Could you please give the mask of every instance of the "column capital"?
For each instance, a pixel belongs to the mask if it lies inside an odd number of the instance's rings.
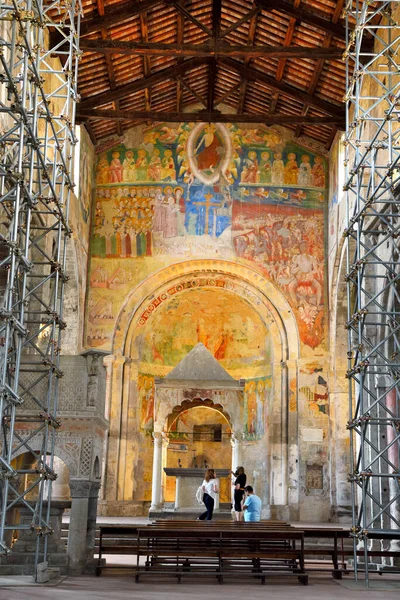
[[[92,482],[88,480],[70,479],[69,485],[70,489],[71,498],[89,498],[91,490]]]
[[[161,432],[157,432],[153,431],[152,434],[153,440],[154,438],[154,443],[160,443],[162,441],[163,437],[163,433]]]
[[[244,439],[244,433],[242,432],[232,432],[231,437],[231,441],[232,447],[233,445],[242,443]]]
[[[101,481],[94,481],[96,482],[91,482],[91,486],[89,494],[90,499],[91,498],[98,498],[99,491],[101,486]]]

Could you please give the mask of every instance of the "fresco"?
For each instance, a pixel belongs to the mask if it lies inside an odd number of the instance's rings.
[[[171,368],[178,364],[197,343],[202,342],[225,369],[238,378],[243,377],[258,370],[263,373],[270,369],[271,357],[270,341],[267,330],[258,314],[250,305],[235,294],[219,289],[195,289],[171,299],[156,313],[148,323],[140,337],[140,353],[142,365],[148,369],[159,365]]]
[[[313,349],[324,343],[325,336],[324,309],[324,210],[327,196],[326,159],[314,149],[300,146],[293,141],[291,132],[283,128],[251,127],[244,128],[234,124],[183,123],[178,125],[161,124],[129,130],[121,143],[111,147],[104,146],[98,157],[96,173],[96,191],[92,218],[90,294],[86,333],[86,345],[110,347],[112,331],[105,320],[116,316],[129,289],[163,266],[193,257],[222,258],[250,265],[275,283],[285,295],[295,311],[302,343]]]
[[[268,402],[272,388],[272,376],[259,378],[245,381],[244,394],[244,438],[249,441],[253,441],[261,439],[265,432],[265,404]]]

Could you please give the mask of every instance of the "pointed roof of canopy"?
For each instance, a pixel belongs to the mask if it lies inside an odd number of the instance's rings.
[[[210,381],[234,384],[238,383],[220,364],[202,343],[198,343],[178,364],[164,379],[170,381]]]

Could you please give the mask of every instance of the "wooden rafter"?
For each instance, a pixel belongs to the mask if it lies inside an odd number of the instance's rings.
[[[336,59],[341,58],[344,50],[334,47],[327,48],[315,47],[254,45],[250,43],[246,45],[231,45],[219,42],[207,42],[200,44],[184,44],[178,40],[178,44],[133,42],[117,40],[90,40],[83,38],[80,42],[80,50],[105,54],[142,55],[189,57],[199,56],[203,57],[226,56],[252,58],[264,57],[269,58],[313,58]],[[182,22],[182,16],[178,14],[178,20]],[[256,23],[256,17],[252,18]]]
[[[117,87],[116,82],[113,64],[112,57],[111,55],[105,55],[105,60],[110,89],[113,90]],[[105,12],[104,1],[102,0],[97,0],[97,6],[98,12],[100,16],[104,16]],[[102,41],[107,41],[108,37],[107,29],[104,26],[101,30],[101,35]],[[117,121],[117,132],[119,136],[122,136],[122,123]],[[113,103],[116,110],[119,110],[119,99]]]
[[[271,89],[284,95],[310,105],[335,117],[344,118],[344,109],[340,107],[310,95],[303,91],[287,84],[280,82],[262,72],[261,70],[246,66],[242,63],[228,57],[220,58],[221,63],[233,70],[243,77],[254,81],[258,81],[264,84]]]
[[[314,70],[313,75],[308,88],[307,91],[311,95],[315,93],[318,83],[319,79],[324,67],[325,62],[323,59],[319,59],[316,64]],[[337,2],[334,13],[332,17],[332,22],[335,23],[338,21],[343,8],[344,0],[337,0]],[[326,33],[322,46],[325,48],[329,48],[332,40],[332,34]],[[298,124],[295,131],[295,137],[299,137],[301,133],[302,129],[302,124]],[[310,107],[306,105],[303,109],[302,113],[304,117],[307,115]],[[335,127],[335,133],[337,129]],[[335,134],[334,134],[332,140],[333,140]]]
[[[200,21],[191,13],[177,0],[163,0],[167,3],[171,5],[186,18],[196,25],[199,28],[205,32],[209,37],[213,37],[213,32]]]
[[[207,109],[209,113],[212,113],[214,109],[215,92],[217,71],[217,67],[216,58],[214,57],[210,63],[209,67],[208,80]],[[221,22],[222,0],[213,0],[212,7],[212,26],[214,43],[217,43],[220,38],[221,32]]]
[[[199,94],[186,82],[181,78],[179,77],[178,76],[177,80],[181,85],[183,87],[198,100],[198,102],[202,104],[206,109],[207,107],[207,101]]]
[[[181,12],[178,11],[176,16],[177,20],[177,45],[182,46],[184,41],[184,18]],[[183,98],[182,86],[178,77],[177,81],[176,92],[176,108],[177,112],[182,112],[182,96]],[[179,66],[182,64],[183,60],[182,56],[178,56],[177,61]],[[181,6],[185,7],[185,0],[178,0]]]
[[[244,78],[241,84],[239,95],[238,113],[243,113],[245,104],[248,82],[247,78]],[[255,34],[257,26],[257,21],[259,12],[256,12],[251,19],[249,26],[248,38],[248,42],[252,47],[254,44]],[[245,57],[244,63],[246,66],[250,65],[252,56]]]
[[[140,26],[141,32],[142,42],[147,43],[148,41],[148,35],[147,12],[140,13]],[[151,61],[150,56],[144,54],[143,59],[143,72],[145,77],[149,77],[151,74]],[[151,111],[151,88],[145,88],[144,90],[146,111]]]
[[[317,117],[285,115],[257,114],[229,114],[217,112],[210,113],[206,111],[174,113],[166,112],[155,112],[120,110],[103,110],[86,108],[88,109],[79,109],[77,114],[78,120],[93,119],[97,118],[115,120],[155,121],[164,122],[229,122],[264,123],[269,125],[276,124],[295,124],[299,123],[310,124],[331,124],[342,125],[343,121],[340,117]]]
[[[285,0],[256,0],[258,5],[269,12],[273,10],[284,13],[298,20],[313,26],[321,30],[332,34],[345,40],[345,27],[338,23],[334,23],[307,10],[297,7]]]
[[[214,106],[214,108],[225,101],[229,97],[238,90],[240,89],[242,82],[239,82],[233,86],[226,92],[221,96],[215,99]]]
[[[240,19],[234,22],[232,25],[225,29],[221,31],[220,39],[221,38],[223,38],[243,24],[247,22],[251,19],[257,15],[258,15],[262,8],[258,6],[254,6],[253,8]]]
[[[137,2],[137,0],[131,0],[128,2],[124,2],[119,6],[110,6],[105,14],[90,19],[81,21],[80,32],[81,36],[88,35],[97,31],[101,31],[101,29],[110,27],[126,20],[134,17],[158,5],[163,3],[163,0],[142,0],[141,2]]]
[[[115,89],[94,95],[80,103],[80,108],[91,108],[115,101],[113,100],[124,98],[128,95],[144,89],[168,79],[175,79],[187,71],[208,63],[208,59],[198,57],[184,61],[181,65],[177,65],[163,69],[146,78],[139,79],[131,83],[119,87]]]
[[[284,46],[289,47],[292,42],[294,32],[296,25],[296,18],[291,18],[289,23],[284,42]],[[287,59],[288,58],[284,57],[279,60],[275,77],[277,81],[281,81],[285,70]],[[301,0],[294,0],[294,7],[299,7]]]

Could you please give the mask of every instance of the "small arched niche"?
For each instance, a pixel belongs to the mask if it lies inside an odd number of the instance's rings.
[[[211,400],[198,398],[190,402],[184,402],[182,406],[176,407],[169,416],[167,422],[167,434],[169,442],[164,466],[168,468],[198,469],[200,479],[208,468],[221,469],[230,469],[232,461],[231,437],[232,429],[227,415],[223,410],[222,406],[214,405]],[[165,502],[173,502],[175,498],[175,478],[166,477]],[[225,480],[221,480],[220,493],[221,502],[230,502],[230,489]]]

